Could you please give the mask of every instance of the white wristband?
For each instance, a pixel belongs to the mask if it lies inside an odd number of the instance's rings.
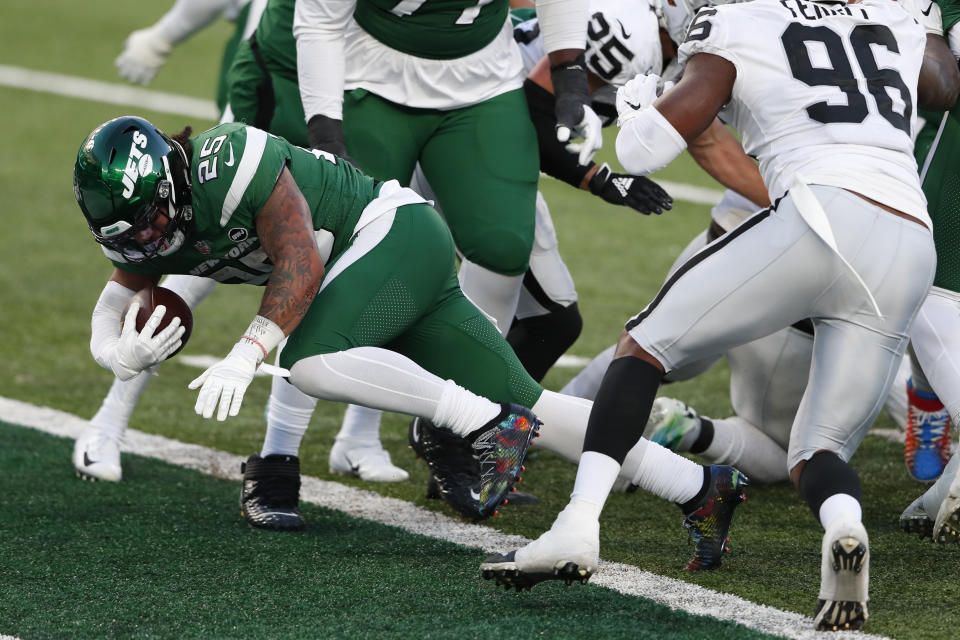
[[[240,343],[249,343],[258,346],[262,352],[262,356],[258,360],[258,364],[264,360],[268,354],[284,340],[285,336],[284,332],[277,324],[265,317],[257,315],[240,339]]]

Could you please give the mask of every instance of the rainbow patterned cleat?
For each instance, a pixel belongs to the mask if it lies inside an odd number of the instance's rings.
[[[742,489],[749,484],[748,478],[734,467],[714,465],[709,468],[711,477],[710,484],[706,494],[692,511],[685,514],[683,525],[689,532],[695,544],[695,552],[684,569],[688,571],[712,569],[719,567],[729,543],[728,534],[735,508],[746,499]]]
[[[415,432],[417,442],[415,449],[426,461],[435,479],[440,495],[450,507],[462,516],[475,521],[482,520],[495,515],[497,507],[505,501],[524,468],[522,464],[527,451],[541,424],[538,418],[529,410],[518,405],[503,403],[499,415],[465,439],[456,436],[425,421],[420,421]]]

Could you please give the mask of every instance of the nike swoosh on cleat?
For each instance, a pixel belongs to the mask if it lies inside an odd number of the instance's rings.
[[[481,497],[479,493],[471,489],[470,492],[471,497],[475,500],[479,501]]]
[[[85,451],[84,450],[83,460],[83,464],[88,467],[99,462],[96,460],[91,460],[88,455],[89,454]]]
[[[934,4],[935,3],[931,1],[929,5],[925,11],[921,11],[925,16],[929,16],[931,11]]]
[[[232,143],[229,143],[229,150],[230,152],[229,161],[226,161],[225,164],[227,166],[233,166],[235,162],[234,153],[233,146],[232,148]]]
[[[624,38],[625,39],[629,39],[632,35],[628,35],[622,23],[619,19],[616,19],[616,21],[620,26],[621,32]]]

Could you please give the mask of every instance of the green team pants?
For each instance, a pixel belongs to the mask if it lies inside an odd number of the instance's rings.
[[[928,212],[933,222],[933,233],[937,256],[937,265],[933,286],[960,293],[960,108],[956,107],[947,114],[947,120],[937,140],[936,134],[942,122],[943,114],[921,114],[929,119],[917,140],[916,153],[918,168],[921,172],[929,159],[929,165],[923,179],[922,187],[928,202]]]
[[[239,12],[236,19],[234,32],[225,45],[218,76],[216,95],[217,112],[222,114],[228,101],[228,74],[238,46],[241,41],[250,10],[250,3],[246,3]]]
[[[240,42],[228,75],[229,102],[236,121],[257,127],[284,138],[293,144],[304,147],[309,147],[303,108],[294,69],[292,77],[269,68],[259,57],[249,41]]]
[[[352,158],[363,171],[379,179],[398,179],[402,184],[409,185],[415,166],[419,162],[438,199],[458,250],[470,261],[503,275],[519,275],[526,271],[534,237],[535,205],[539,167],[537,140],[522,90],[511,91],[476,105],[447,111],[408,108],[386,100],[364,89],[358,89],[345,93],[343,111],[346,146]]]
[[[303,320],[291,334],[280,356],[281,366],[290,369],[298,360],[311,356],[366,346],[382,347],[405,355],[430,372],[444,379],[452,379],[469,390],[497,402],[514,402],[531,408],[543,390],[525,371],[511,348],[495,327],[460,291],[455,270],[455,253],[450,233],[438,213],[426,204],[399,206],[391,229],[380,242],[328,282],[315,299]],[[349,247],[328,266],[328,271],[349,252]]]

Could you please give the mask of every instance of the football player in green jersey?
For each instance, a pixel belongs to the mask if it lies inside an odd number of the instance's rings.
[[[453,241],[440,216],[417,195],[394,181],[380,183],[327,152],[304,150],[252,127],[226,123],[190,139],[188,130],[171,139],[142,119],[128,116],[113,119],[96,128],[81,144],[74,172],[75,196],[94,236],[116,268],[92,313],[91,351],[97,362],[124,380],[156,365],[180,346],[177,323],[153,336],[161,311],[138,333],[132,329],[137,305],[131,305],[123,333],[119,330],[122,310],[136,290],[155,284],[163,273],[205,276],[221,282],[265,285],[260,311],[229,354],[189,385],[200,390],[195,408],[198,414],[223,420],[238,413],[246,389],[266,356],[286,339],[279,361],[295,387],[310,396],[421,416],[470,443],[466,456],[441,457],[448,449],[427,445],[425,453],[449,505],[475,519],[489,516],[511,487],[539,421],[527,407],[544,421],[543,447],[557,451],[582,438],[592,403],[545,390],[530,378],[496,328],[460,291],[455,275]],[[290,455],[267,461],[256,454],[247,461],[271,480],[269,489],[250,474],[245,475],[243,502],[248,523],[269,528],[302,528],[296,502],[300,463]],[[665,498],[675,493],[672,463],[692,464],[663,449],[667,462],[648,481]],[[289,509],[260,510],[262,493],[276,493],[278,482],[292,485]],[[643,440],[630,453],[623,472],[632,479],[652,444]]]

